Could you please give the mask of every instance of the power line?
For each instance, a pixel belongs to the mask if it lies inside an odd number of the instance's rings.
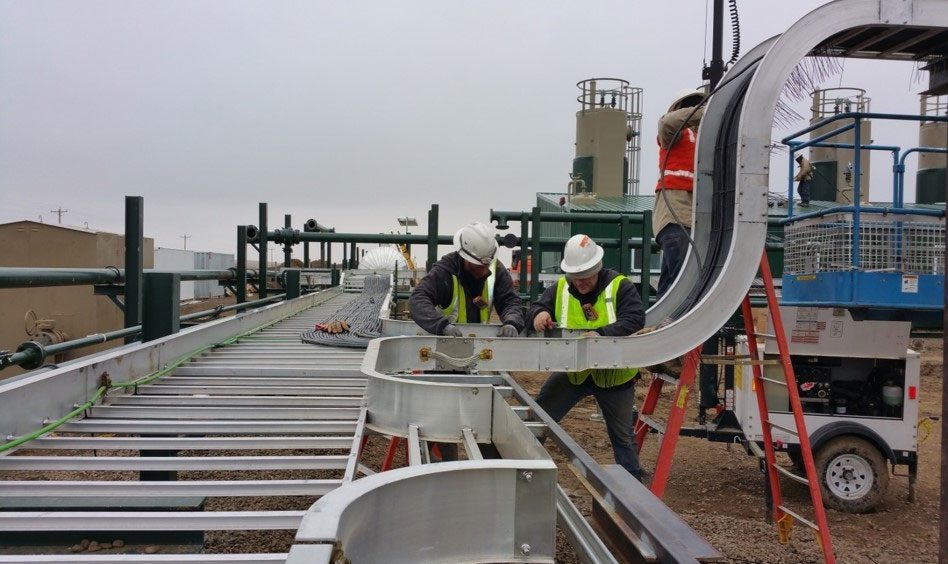
[[[61,206],[58,209],[54,210],[50,210],[51,213],[53,213],[57,214],[58,218],[58,224],[61,224],[62,215],[68,212],[70,210],[62,209]]]

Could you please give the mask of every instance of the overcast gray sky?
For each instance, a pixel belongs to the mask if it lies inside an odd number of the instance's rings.
[[[422,223],[431,202],[441,204],[441,232],[447,234],[471,219],[487,220],[489,209],[530,209],[538,191],[564,191],[573,155],[577,81],[591,76],[618,76],[644,88],[643,186],[653,186],[656,178],[655,123],[676,90],[698,85],[704,52],[705,2],[698,0],[557,2],[496,0],[469,1],[431,0],[340,2],[256,1],[2,0],[0,14],[0,221],[39,218],[54,222],[53,208],[68,208],[64,223],[121,232],[124,195],[145,196],[146,235],[155,237],[156,246],[181,247],[180,234],[190,234],[189,249],[234,252],[235,225],[257,222],[257,202],[270,202],[270,225],[282,224],[283,213],[291,213],[297,226],[310,216],[348,233],[396,230],[397,216],[417,216]],[[844,74],[826,86],[862,86],[873,99],[873,110],[915,113],[918,107],[912,64],[847,62]],[[744,51],[786,28],[823,1],[770,2],[739,0]],[[911,146],[918,143],[915,126],[873,124],[875,141]],[[887,199],[890,166],[880,154],[874,160],[873,199]],[[774,190],[782,189],[785,167],[775,174]],[[909,200],[914,192],[914,172],[907,175]]]

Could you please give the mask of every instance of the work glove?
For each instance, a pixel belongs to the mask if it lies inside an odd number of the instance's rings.
[[[512,325],[508,324],[504,324],[501,328],[498,334],[499,337],[506,337],[504,338],[516,337],[519,335],[519,331]]]
[[[449,324],[444,327],[442,334],[443,336],[454,337],[461,337],[464,335],[459,328],[452,324]]]
[[[333,320],[326,324],[325,325],[325,331],[331,334],[337,334],[348,331],[350,327],[346,321],[338,320]]]

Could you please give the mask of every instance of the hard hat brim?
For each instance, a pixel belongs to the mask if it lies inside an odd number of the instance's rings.
[[[566,274],[575,274],[584,272],[593,268],[597,263],[601,261],[604,255],[604,251],[602,247],[597,244],[595,253],[592,259],[580,265],[571,267],[566,263],[565,259],[561,260],[560,267],[561,271]]]

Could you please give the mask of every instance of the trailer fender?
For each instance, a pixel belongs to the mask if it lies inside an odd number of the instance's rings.
[[[811,451],[815,454],[823,446],[832,439],[840,436],[851,435],[865,439],[877,447],[882,454],[892,463],[896,463],[896,457],[894,452],[884,439],[871,429],[861,424],[850,421],[840,421],[822,427],[813,432],[810,436]]]

